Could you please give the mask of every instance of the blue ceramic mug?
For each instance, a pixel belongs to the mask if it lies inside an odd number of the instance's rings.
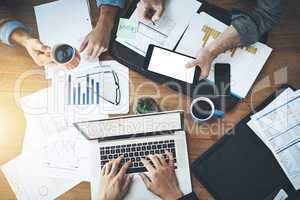
[[[194,122],[198,123],[205,122],[212,118],[221,118],[224,116],[224,112],[220,110],[215,109],[214,103],[209,98],[205,97],[198,97],[192,101],[190,108],[190,113],[192,118]]]

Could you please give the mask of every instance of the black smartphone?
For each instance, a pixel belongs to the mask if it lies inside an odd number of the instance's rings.
[[[215,75],[215,84],[217,87],[219,91],[219,95],[230,95],[231,88],[230,85],[230,64],[226,63],[216,63],[214,67]]]
[[[198,84],[201,71],[200,67],[186,68],[185,65],[189,62],[195,59],[195,58],[182,54],[173,51],[168,49],[153,45],[149,45],[147,53],[144,62],[144,69],[173,79],[179,80],[187,83],[194,84]]]

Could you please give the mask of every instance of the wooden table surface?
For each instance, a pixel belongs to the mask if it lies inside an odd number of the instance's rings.
[[[300,88],[300,28],[299,24],[300,14],[300,2],[296,0],[288,1],[286,14],[283,17],[279,25],[277,25],[269,35],[268,45],[272,47],[273,51],[248,96],[230,112],[226,114],[225,118],[219,121],[200,126],[192,123],[189,114],[188,116],[189,108],[190,98],[173,91],[165,86],[157,84],[130,70],[130,79],[133,86],[130,91],[130,112],[132,112],[132,106],[135,100],[140,96],[149,95],[157,99],[163,110],[181,109],[185,110],[185,118],[186,128],[189,135],[189,153],[191,162],[204,152],[220,138],[226,131],[230,129],[241,119],[251,111],[252,107],[259,104],[281,84],[286,83],[293,84],[295,87]],[[32,93],[47,87],[50,83],[43,75],[43,68],[37,67],[25,51],[21,48],[11,48],[0,44],[0,166],[20,154],[24,136],[26,122],[22,111],[14,97],[14,92],[20,92],[24,95]],[[90,187],[89,183],[82,183],[73,189],[62,195],[59,199],[76,199],[81,200],[90,199]],[[23,21],[33,27],[34,33],[37,36],[35,18],[31,7],[24,6],[16,13]],[[8,184],[2,172],[0,174],[0,200],[15,199],[15,196]],[[231,0],[215,0],[210,2],[229,10],[233,8],[239,8],[243,5],[243,1]],[[193,177],[192,180],[193,186],[200,199],[213,199],[203,186]],[[42,75],[34,75],[25,79],[20,89],[14,89],[17,80],[23,73],[30,70],[39,70]],[[97,9],[93,8],[93,17],[97,16]],[[45,1],[34,1],[38,4]],[[96,5],[92,1],[92,6]]]

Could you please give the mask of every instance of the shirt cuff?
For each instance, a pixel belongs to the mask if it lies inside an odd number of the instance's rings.
[[[102,5],[109,5],[118,7],[123,8],[125,3],[125,1],[123,0],[96,0],[98,8],[99,7]]]
[[[188,194],[183,196],[184,197],[179,198],[178,200],[198,200],[198,198],[194,192],[192,192]]]
[[[259,35],[257,24],[252,19],[247,13],[240,11],[233,11],[231,22],[231,25],[236,29],[239,34],[241,43],[244,46],[248,46],[258,41],[260,36]]]
[[[10,41],[11,35],[15,30],[20,29],[24,30],[25,31],[30,34],[32,32],[30,28],[22,23],[22,22],[16,20],[12,20],[4,23],[0,29],[0,41],[8,45],[13,46]]]

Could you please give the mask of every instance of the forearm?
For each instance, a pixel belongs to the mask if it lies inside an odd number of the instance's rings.
[[[108,29],[112,30],[113,27],[117,16],[118,14],[119,8],[114,6],[106,5],[104,5],[99,8],[100,9],[100,13],[98,21],[96,26],[95,29],[102,28],[104,24]]]
[[[206,47],[210,53],[216,57],[220,54],[230,49],[241,46],[240,38],[239,34],[233,26],[229,26],[224,32],[220,34],[218,38],[217,38],[212,42],[206,46]]]
[[[10,39],[12,44],[19,45],[24,47],[26,46],[26,42],[31,38],[30,34],[29,34],[25,31],[21,29],[17,29],[19,30],[15,30],[11,35],[11,38]]]
[[[248,46],[256,42],[260,39],[262,35],[271,30],[274,25],[279,22],[279,20],[285,9],[287,2],[283,0],[259,0],[254,8],[249,9],[237,10],[233,11],[231,23],[235,28],[238,32],[240,34],[241,42],[244,46]]]
[[[0,23],[0,41],[8,45],[13,45],[18,44],[23,45],[24,43],[25,36],[28,37],[30,36],[31,30],[31,29],[21,22],[17,20],[13,19],[2,19]]]

